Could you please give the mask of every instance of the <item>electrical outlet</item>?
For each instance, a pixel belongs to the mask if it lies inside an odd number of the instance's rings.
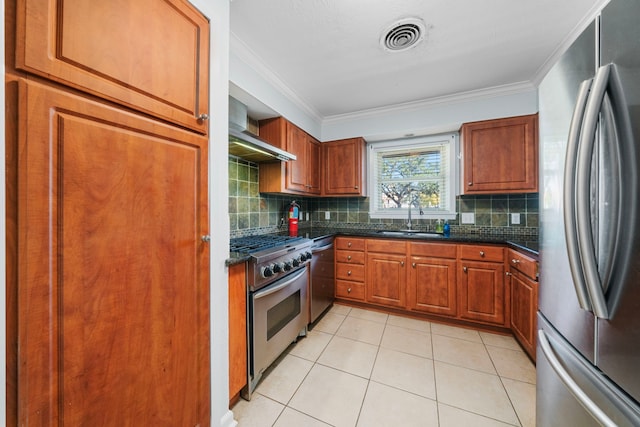
[[[309,212],[306,212],[306,221],[309,221],[310,220],[310,216]]]
[[[304,220],[304,216],[302,211],[299,211],[298,221],[299,219],[299,221],[303,221]]]
[[[468,213],[461,213],[461,223],[464,224],[474,224],[475,220],[475,214],[472,212]]]
[[[330,218],[330,211],[325,211],[325,220],[330,220],[331,216]]]
[[[520,213],[511,213],[511,223],[515,225],[521,224],[520,223]]]

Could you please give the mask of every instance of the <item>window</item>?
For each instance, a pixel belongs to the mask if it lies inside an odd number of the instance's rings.
[[[369,183],[371,191],[370,210],[370,218],[407,218],[409,206],[413,209],[414,218],[437,219],[456,219],[455,198],[458,179],[457,133],[372,143],[369,146]]]

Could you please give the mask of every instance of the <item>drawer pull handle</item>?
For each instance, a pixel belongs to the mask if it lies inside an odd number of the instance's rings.
[[[359,188],[360,187],[356,185],[355,187],[354,185],[354,189],[358,190]]]
[[[351,260],[352,258],[352,257],[350,254],[348,257],[347,255],[347,260]]]
[[[352,289],[353,288],[348,288],[347,291],[349,293],[351,293]]]
[[[464,273],[465,272],[466,273],[468,269],[467,268],[465,265],[463,268]]]
[[[512,261],[510,261],[514,264],[516,264],[520,263],[520,260],[516,259],[512,259]]]
[[[347,274],[348,275],[350,276],[352,273],[351,271],[348,271]]]
[[[350,242],[348,242],[347,246],[350,247],[352,246],[352,243]]]
[[[508,276],[512,276],[512,273],[508,272],[505,272],[505,275]]]
[[[480,251],[479,254],[482,258],[483,257],[485,256],[485,252],[484,251]]]
[[[197,117],[198,121],[202,121],[201,122],[208,120],[209,118],[208,114],[204,113],[202,113]]]
[[[404,265],[404,261],[401,261],[400,265],[403,267]]]
[[[412,267],[415,268],[416,268],[416,263],[412,263]]]

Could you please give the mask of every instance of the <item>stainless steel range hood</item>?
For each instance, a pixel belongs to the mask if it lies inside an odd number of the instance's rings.
[[[270,144],[262,140],[258,137],[247,132],[247,107],[235,98],[229,97],[229,154],[254,162],[283,161],[296,160],[296,156]]]

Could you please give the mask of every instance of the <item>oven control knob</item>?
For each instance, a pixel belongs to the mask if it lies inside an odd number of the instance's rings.
[[[292,268],[292,262],[290,261],[286,261],[284,264],[284,271],[290,271]]]
[[[263,278],[267,278],[273,276],[274,272],[272,267],[270,264],[269,266],[263,267],[261,273],[261,274]]]
[[[310,252],[306,252],[305,254],[306,260],[311,260],[312,258],[312,253]]]
[[[272,269],[274,273],[278,273],[283,271],[284,265],[283,263],[275,263],[272,268]]]
[[[300,264],[300,257],[297,257],[292,260],[293,267],[298,267]]]

